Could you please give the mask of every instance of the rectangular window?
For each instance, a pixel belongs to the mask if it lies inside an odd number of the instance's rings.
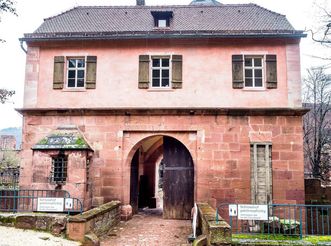
[[[250,88],[262,88],[263,86],[263,57],[261,56],[245,56],[244,61],[244,77],[245,87]]]
[[[70,88],[84,88],[85,86],[85,62],[85,58],[68,58],[67,61],[67,87]]]
[[[170,59],[168,58],[152,58],[152,87],[155,88],[165,88],[170,86]]]
[[[272,203],[272,166],[271,153],[272,151],[271,144],[253,143],[255,144],[251,144],[250,152],[251,154],[251,199],[253,204],[267,204]]]
[[[168,27],[167,22],[169,22],[165,19],[159,19],[158,22],[158,27],[163,28]]]
[[[53,157],[52,158],[52,165],[51,178],[51,182],[58,183],[64,183],[66,182],[67,174],[67,156],[63,155],[65,154],[60,154],[60,155]]]

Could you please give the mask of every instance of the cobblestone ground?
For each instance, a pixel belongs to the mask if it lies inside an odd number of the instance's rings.
[[[122,222],[113,230],[109,232],[107,236],[102,239],[101,246],[172,246],[180,246],[187,245],[187,236],[192,233],[191,222],[186,220],[164,220],[160,212],[153,210],[148,210],[150,211],[141,212],[134,216],[133,219],[127,222]]]

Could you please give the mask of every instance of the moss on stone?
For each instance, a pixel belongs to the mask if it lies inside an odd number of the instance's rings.
[[[0,216],[0,223],[5,224],[9,224],[14,225],[16,222],[16,217],[12,216]]]
[[[85,140],[81,137],[78,137],[76,141],[75,142],[76,145],[81,146],[85,146],[86,144]]]

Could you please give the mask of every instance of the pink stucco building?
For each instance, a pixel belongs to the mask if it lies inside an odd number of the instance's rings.
[[[299,45],[304,32],[295,30],[284,16],[253,4],[220,4],[215,1],[194,1],[188,6],[145,6],[143,1],[138,1],[136,6],[77,7],[61,14],[47,19],[34,33],[26,34],[21,40],[27,44],[27,55],[24,106],[20,111],[24,117],[21,173],[20,182],[21,188],[66,189],[74,196],[83,200],[85,209],[116,199],[133,208],[163,206],[164,218],[188,218],[194,201],[203,201],[215,206],[220,203],[230,202],[245,203],[304,203],[304,179],[302,125],[301,87]]]

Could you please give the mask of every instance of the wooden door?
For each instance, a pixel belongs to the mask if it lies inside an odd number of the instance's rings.
[[[134,214],[138,212],[138,193],[139,189],[138,185],[139,167],[139,149],[138,149],[133,157],[131,164],[130,191],[130,202]]]
[[[267,204],[272,203],[272,177],[271,154],[271,145],[267,144],[253,144],[251,147],[251,169],[252,167],[251,176],[251,184],[252,202],[256,204]]]
[[[164,144],[163,142],[164,150],[164,168],[163,189],[164,193],[163,202],[163,217],[166,219],[191,219],[191,210],[193,206],[194,196],[194,169],[192,157],[184,145],[176,139],[168,137],[164,137]]]

